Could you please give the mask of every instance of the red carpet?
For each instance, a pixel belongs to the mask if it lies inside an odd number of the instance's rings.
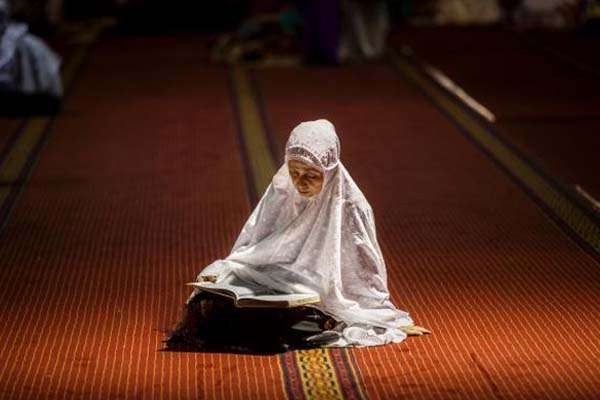
[[[528,44],[525,37],[501,30],[489,29],[443,29],[400,30],[393,40],[394,45],[409,44],[421,59],[441,70],[462,88],[496,115],[498,127],[507,138],[554,175],[559,177],[569,185],[581,185],[596,198],[600,198],[600,180],[595,172],[600,169],[600,159],[597,154],[600,143],[598,128],[600,121],[600,81],[595,74],[583,71]],[[597,53],[594,41],[588,41],[587,46],[590,53]],[[586,42],[580,39],[578,47],[574,42],[573,50],[579,48]]]
[[[535,32],[532,36],[534,44],[549,56],[558,58],[571,64],[582,71],[594,71],[600,75],[600,55],[597,49],[600,44],[600,39],[598,35],[584,34],[577,32],[571,32],[553,31],[545,31]]]
[[[94,49],[48,139],[29,181],[0,237],[0,311],[3,316],[0,375],[0,398],[136,398],[285,399],[286,381],[278,357],[160,351],[163,333],[177,321],[189,291],[184,285],[206,264],[227,254],[250,210],[225,69],[206,65],[204,39],[191,37],[107,38]],[[348,351],[360,381],[355,384],[371,399],[411,398],[552,399],[594,398],[600,394],[599,345],[600,265],[574,243],[415,89],[385,65],[334,69],[276,69],[259,71],[269,119],[280,150],[291,128],[301,120],[325,117],[335,122],[340,136],[343,161],[373,206],[381,245],[388,267],[393,300],[434,333],[389,346]]]

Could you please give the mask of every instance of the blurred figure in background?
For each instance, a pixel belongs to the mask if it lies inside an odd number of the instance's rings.
[[[332,64],[363,61],[377,59],[385,53],[390,27],[389,11],[385,0],[330,0],[322,1],[300,0],[296,2],[303,21],[303,35],[305,58],[308,63],[327,64]]]
[[[443,25],[449,24],[454,25],[478,25],[498,23],[502,20],[503,16],[502,9],[497,0],[439,0],[437,4],[437,12],[435,18],[436,24]]]
[[[385,0],[296,0],[275,2],[270,11],[256,14],[247,19],[235,33],[223,35],[213,48],[212,58],[216,61],[259,60],[268,61],[284,54],[289,58],[293,52],[301,51],[300,59],[309,64],[335,64],[375,59],[384,54],[390,27],[389,11]]]
[[[269,7],[257,8],[254,13],[241,24],[234,32],[221,35],[215,43],[211,52],[212,61],[219,62],[251,61],[280,62],[287,58],[293,58],[298,50],[298,39],[301,20],[297,10],[290,2],[275,2]]]
[[[305,62],[312,64],[335,64],[339,61],[338,56],[338,51],[340,40],[340,0],[324,0],[320,1],[306,0],[296,0],[296,6],[301,17],[302,25],[301,35]]]
[[[385,53],[390,27],[390,20],[388,6],[386,2],[381,0],[341,0],[341,13],[342,17],[340,46],[338,52],[339,59],[343,62],[377,59]]]
[[[4,103],[8,101],[15,102],[27,101],[20,96],[46,96],[53,100],[58,100],[62,95],[62,85],[60,73],[61,60],[47,45],[38,38],[28,32],[28,26],[23,23],[10,22],[10,6],[6,0],[0,0],[0,93]]]
[[[523,0],[519,7],[517,7],[514,16],[514,21],[517,26],[525,29],[548,28],[556,29],[571,28],[578,24],[582,8],[583,1],[579,0]]]

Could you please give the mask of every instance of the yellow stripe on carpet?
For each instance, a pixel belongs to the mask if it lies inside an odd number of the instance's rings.
[[[296,356],[304,393],[307,400],[336,399],[344,399],[329,350],[325,349],[315,349],[313,350],[302,350],[296,352]]]
[[[596,253],[600,252],[600,228],[594,220],[565,195],[558,190],[542,175],[488,129],[485,125],[470,114],[454,99],[422,73],[408,58],[395,52],[391,52],[391,60],[395,67],[408,79],[421,89],[429,98],[458,124],[466,134],[487,152],[524,186],[546,207],[583,242],[592,248]]]
[[[254,180],[253,184],[257,194],[264,192],[276,171],[274,161],[269,149],[266,133],[256,100],[251,89],[251,83],[245,68],[238,64],[231,66],[231,74],[238,105],[238,115],[241,127],[241,132],[244,138],[247,153]]]

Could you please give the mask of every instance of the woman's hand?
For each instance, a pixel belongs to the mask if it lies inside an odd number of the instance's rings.
[[[400,327],[400,329],[410,336],[420,336],[424,334],[425,333],[430,333],[432,332],[423,327],[419,326],[417,326],[413,324],[414,325],[409,325]]]

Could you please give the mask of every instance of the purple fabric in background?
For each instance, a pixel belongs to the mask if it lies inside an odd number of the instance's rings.
[[[340,0],[296,0],[296,5],[299,13],[303,21],[303,43],[306,61],[310,63],[338,63],[338,51],[340,40]]]

